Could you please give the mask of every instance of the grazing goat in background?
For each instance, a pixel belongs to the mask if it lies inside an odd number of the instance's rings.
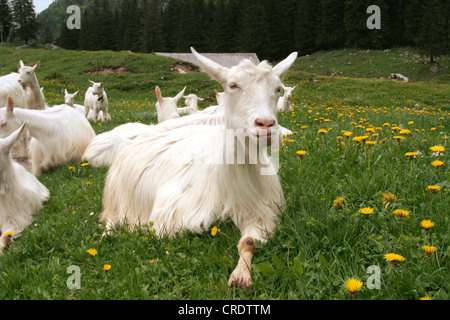
[[[84,104],[85,112],[85,117],[88,118],[90,110],[93,110],[94,114],[94,120],[95,122],[99,121],[104,122],[111,120],[111,118],[108,112],[108,100],[106,92],[104,91],[104,87],[103,82],[98,83],[92,82],[94,81],[89,80],[92,86],[86,91]]]
[[[281,97],[279,99],[277,106],[278,110],[283,112],[287,112],[292,111],[292,104],[291,99],[293,91],[299,86],[297,85],[293,87],[287,87],[283,85],[284,93],[285,94]]]
[[[267,154],[267,145],[277,141],[277,102],[282,88],[281,77],[296,59],[296,52],[272,68],[266,60],[257,65],[246,59],[237,66],[230,68],[224,67],[201,55],[191,48],[203,70],[220,83],[225,91],[225,103],[224,125],[190,125],[157,133],[123,148],[111,166],[105,184],[101,221],[105,222],[109,231],[116,225],[124,224],[131,229],[151,223],[158,236],[168,235],[173,237],[181,231],[204,232],[218,219],[231,218],[243,235],[238,243],[239,261],[229,280],[229,286],[236,285],[245,290],[251,283],[251,261],[255,252],[257,240],[264,242],[273,232],[284,206],[284,196],[276,170]],[[251,162],[252,154],[247,146],[256,143],[257,156]],[[243,131],[247,136],[242,142],[233,134],[229,134],[230,130],[234,133]],[[245,155],[242,164],[227,160],[236,160],[236,152]]]
[[[32,166],[31,170],[34,175],[39,176],[43,171],[62,164],[68,161],[79,161],[88,145],[94,137],[95,134],[88,120],[75,110],[65,105],[56,106],[43,110],[31,110],[18,108],[14,108],[14,100],[9,96],[7,107],[0,108],[0,137],[4,137],[8,135],[19,127],[25,122],[27,123],[27,128],[31,136],[29,151]]]
[[[36,75],[36,71],[40,65],[40,61],[32,67],[25,66],[22,60],[20,60],[19,65],[18,74],[19,72],[19,82],[22,86],[25,91],[25,105],[27,109],[43,110],[49,107],[46,104],[45,98],[40,86]]]
[[[161,123],[167,120],[172,119],[179,118],[180,116],[177,110],[178,109],[177,105],[180,99],[182,98],[186,88],[185,86],[175,97],[169,97],[163,98],[160,88],[157,85],[155,89],[157,100],[155,107],[157,111],[158,123]]]
[[[20,165],[11,158],[10,151],[13,146],[19,139],[25,128],[25,122],[21,127],[5,138],[0,140],[0,254],[2,254],[3,249],[11,243],[20,233],[24,229],[30,225],[33,219],[33,214],[35,214],[42,208],[43,202],[47,201],[49,197],[49,192],[47,188],[39,182],[35,176],[26,171],[24,167]]]

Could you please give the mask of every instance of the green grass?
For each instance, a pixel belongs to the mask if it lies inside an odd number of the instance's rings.
[[[294,95],[294,112],[279,115],[280,123],[296,132],[281,148],[279,174],[288,204],[274,237],[258,250],[253,261],[252,287],[246,292],[227,286],[228,277],[238,261],[236,246],[241,235],[230,221],[218,222],[219,234],[189,234],[176,239],[157,239],[148,228],[130,233],[120,228],[112,237],[101,238],[105,226],[98,222],[107,167],[98,169],[72,162],[43,174],[40,179],[51,191],[51,199],[36,217],[35,221],[0,258],[0,299],[352,299],[344,285],[347,279],[355,277],[365,282],[355,299],[418,299],[426,295],[436,299],[448,299],[449,220],[448,216],[450,181],[448,158],[449,113],[449,94],[448,69],[433,77],[411,68],[420,65],[396,63],[401,68],[393,70],[392,56],[411,49],[397,49],[388,55],[372,50],[370,67],[365,56],[359,55],[348,64],[349,51],[321,52],[311,56],[321,59],[321,66],[310,68],[309,57],[300,57],[284,80],[286,85],[301,84]],[[113,120],[101,125],[91,123],[98,134],[130,121],[156,123],[154,86],[159,84],[164,95],[171,96],[187,86],[186,94],[193,92],[207,99],[199,106],[204,107],[215,102],[213,89],[220,86],[203,73],[177,75],[170,70],[175,60],[152,55],[109,52],[80,52],[34,49],[17,51],[3,46],[0,50],[0,75],[13,71],[20,58],[26,63],[41,61],[38,77],[50,105],[64,102],[61,89],[67,87],[70,92],[81,90],[75,102],[81,104],[90,79],[105,82]],[[126,66],[133,74],[87,75],[83,71],[97,68],[97,58],[99,66]],[[67,267],[77,265],[81,272],[81,290],[67,289]],[[411,77],[411,82],[405,83],[376,79],[369,73],[374,67],[387,78],[390,72],[399,72]],[[373,265],[380,266],[381,289],[369,290],[367,268]],[[433,168],[430,146],[445,145],[444,166]],[[397,264],[393,273],[384,255],[391,252],[403,255],[407,259]],[[368,128],[374,128],[369,140],[378,142],[372,147],[353,141],[353,137],[365,134]],[[394,125],[410,129],[405,140],[399,143],[392,137],[399,134]],[[344,73],[338,77],[323,77],[323,67],[338,69]],[[411,218],[402,220],[391,212],[397,208],[409,209]],[[383,193],[393,192],[398,200],[386,207],[382,202]],[[425,244],[436,246],[438,251],[427,257],[421,247]],[[430,218],[436,225],[428,231],[421,228],[420,221]],[[357,212],[363,207],[374,207],[374,213],[367,217]],[[299,179],[300,158],[295,154],[297,150],[306,150]],[[410,151],[420,151],[422,156],[410,160],[404,154]],[[439,185],[442,189],[435,194],[426,190],[427,185]],[[332,200],[344,196],[344,205],[334,208]],[[98,249],[98,254],[92,258],[86,251],[90,248]],[[353,133],[350,139],[344,138],[343,129]],[[113,266],[108,273],[103,270],[104,263]],[[323,136],[317,132],[321,127],[328,130]]]

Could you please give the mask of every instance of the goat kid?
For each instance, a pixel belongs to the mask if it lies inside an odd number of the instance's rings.
[[[104,87],[103,82],[98,83],[92,82],[94,81],[89,80],[92,86],[86,91],[84,104],[85,112],[85,117],[88,118],[90,110],[93,110],[94,114],[94,120],[95,122],[99,121],[104,122],[111,120],[111,117],[108,112],[108,100],[106,92],[104,91]]]
[[[186,88],[185,86],[175,97],[163,97],[159,86],[156,86],[155,90],[157,99],[156,105],[155,105],[157,112],[158,119],[158,123],[161,123],[167,120],[172,119],[179,118],[180,116],[177,105],[180,99],[182,98]]]
[[[26,124],[24,122],[21,127],[5,138],[0,140],[0,254],[2,254],[3,249],[10,244],[20,235],[20,232],[30,225],[33,219],[33,215],[39,212],[43,205],[43,203],[49,199],[49,190],[33,175],[25,170],[26,169],[11,158],[10,150],[19,139],[25,129]]]
[[[299,86],[297,85],[293,87],[287,87],[283,85],[284,94],[281,98],[280,96],[277,106],[278,110],[283,112],[287,112],[292,111],[292,104],[291,100],[293,91]]]
[[[64,94],[65,94],[64,98],[65,104],[73,108],[84,116],[85,114],[85,110],[84,106],[77,104],[75,104],[75,98],[78,93],[78,91],[72,94],[68,93],[67,89],[64,89]],[[95,119],[95,114],[93,110],[89,108],[87,119],[90,120],[94,121]],[[99,112],[100,118],[102,115],[102,111]]]

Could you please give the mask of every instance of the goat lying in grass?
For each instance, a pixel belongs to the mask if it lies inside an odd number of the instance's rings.
[[[194,94],[190,94],[182,97],[186,99],[185,100],[186,107],[178,108],[177,107],[177,112],[180,114],[187,114],[185,115],[197,113],[199,112],[198,105],[198,101],[203,101],[203,98],[201,98]]]
[[[284,205],[284,196],[276,171],[267,154],[267,144],[278,142],[277,131],[277,103],[282,87],[280,76],[286,72],[297,57],[297,53],[292,54],[273,68],[265,61],[257,65],[246,59],[233,68],[226,68],[202,56],[191,48],[204,71],[221,84],[225,91],[225,113],[224,125],[190,125],[154,134],[147,138],[138,141],[121,150],[110,169],[105,184],[101,221],[106,223],[108,231],[116,225],[125,224],[130,230],[151,223],[157,235],[174,236],[181,231],[202,232],[208,230],[217,219],[231,218],[243,235],[238,243],[239,261],[229,280],[229,285],[236,285],[244,289],[251,285],[251,261],[256,249],[256,241],[265,241],[273,232]],[[245,132],[245,140],[236,139],[236,132]],[[243,155],[240,163],[235,162],[237,153]]]
[[[19,65],[18,74],[19,72],[19,82],[22,86],[25,93],[26,98],[25,103],[26,108],[29,109],[43,110],[48,107],[46,103],[45,98],[38,81],[36,74],[36,70],[39,68],[40,64],[39,62],[32,67],[25,66],[22,60],[20,60]]]
[[[0,137],[5,137],[18,128],[25,122],[27,123],[27,128],[31,136],[29,150],[29,154],[31,158],[32,172],[36,176],[40,175],[43,171],[62,164],[68,161],[79,161],[88,145],[94,137],[95,133],[87,119],[82,116],[79,112],[65,105],[56,106],[43,110],[31,110],[18,108],[14,108],[14,100],[10,97],[8,97],[8,106],[0,109]]]
[[[88,118],[90,110],[93,110],[94,114],[94,120],[95,122],[99,121],[104,122],[111,120],[111,118],[108,112],[108,100],[106,92],[104,90],[103,82],[98,83],[92,82],[94,81],[89,80],[92,86],[86,91],[84,104],[85,112],[85,117]]]
[[[175,97],[163,97],[160,89],[157,85],[155,89],[157,100],[157,102],[155,106],[157,111],[158,123],[161,123],[170,119],[175,119],[180,117],[177,105],[181,98],[182,98],[186,88],[185,86]]]
[[[49,197],[49,192],[47,188],[39,182],[35,176],[26,171],[24,167],[20,165],[11,158],[10,151],[13,146],[20,138],[25,129],[25,122],[21,127],[5,138],[0,140],[0,254],[2,254],[3,249],[11,243],[20,233],[24,229],[30,225],[33,219],[33,214],[36,214],[42,207],[43,202],[47,201]]]

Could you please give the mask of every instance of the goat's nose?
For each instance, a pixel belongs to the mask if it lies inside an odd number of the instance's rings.
[[[274,126],[275,126],[276,122],[274,119],[269,119],[257,118],[255,121],[255,125],[260,128],[263,129],[268,129]]]

